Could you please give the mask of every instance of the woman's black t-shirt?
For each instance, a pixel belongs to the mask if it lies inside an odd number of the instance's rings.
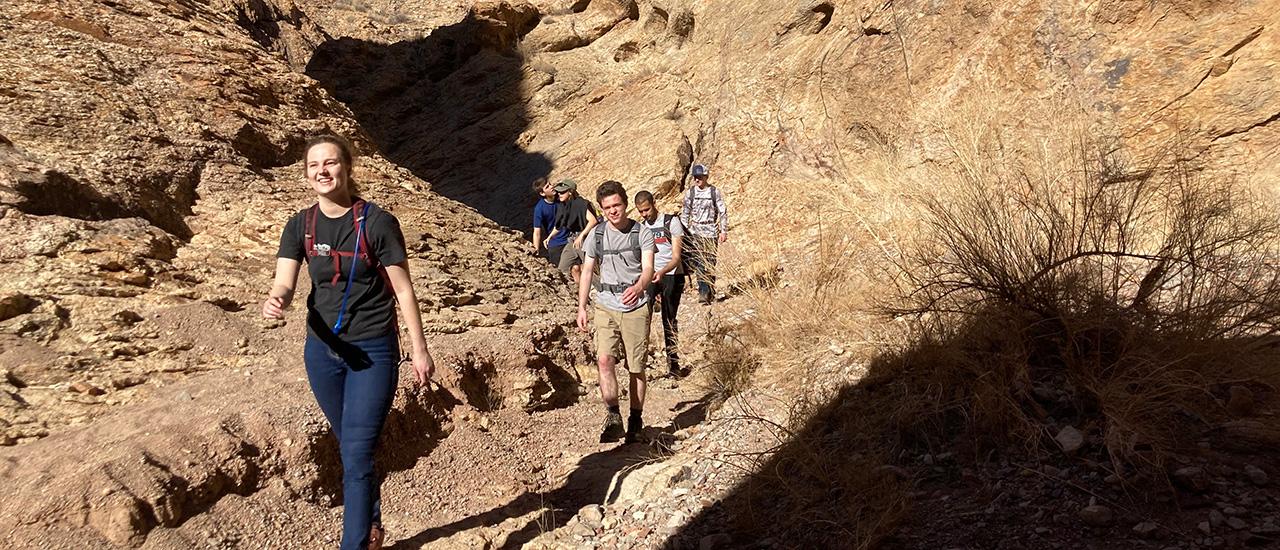
[[[595,210],[589,202],[581,197],[575,197],[569,201],[557,204],[555,227],[571,238],[584,230],[588,222],[587,212],[596,214]]]
[[[307,301],[309,334],[318,335],[332,334],[341,304],[352,262],[357,261],[342,327],[337,335],[344,341],[355,341],[387,335],[395,331],[395,311],[393,293],[376,268],[358,257],[346,256],[339,257],[341,270],[334,283],[335,265],[333,254],[308,257],[305,246],[307,208],[292,216],[286,224],[281,237],[278,257],[307,262],[307,267],[312,283],[312,289]],[[394,265],[408,259],[399,221],[391,214],[369,202],[365,231],[366,249],[384,266]],[[321,211],[317,211],[314,244],[318,250],[352,252],[356,246],[356,228],[350,211],[339,218],[329,218]]]

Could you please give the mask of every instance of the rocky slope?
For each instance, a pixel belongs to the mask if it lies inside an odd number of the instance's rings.
[[[1171,149],[1207,171],[1228,172],[1269,187],[1280,175],[1280,94],[1276,88],[1277,3],[1109,0],[1087,4],[1059,0],[959,1],[810,0],[781,3],[672,0],[342,0],[225,0],[197,3],[180,0],[15,0],[0,6],[0,45],[13,56],[0,77],[0,229],[9,236],[0,253],[9,273],[0,282],[0,471],[11,492],[0,504],[0,527],[24,544],[60,532],[45,547],[117,544],[186,547],[200,536],[173,530],[239,494],[324,508],[333,471],[314,465],[327,442],[288,350],[301,331],[296,312],[283,327],[259,322],[255,309],[271,275],[273,247],[286,217],[310,201],[298,161],[306,135],[326,131],[349,135],[363,152],[357,175],[368,196],[401,216],[433,343],[445,351],[444,389],[400,397],[401,433],[449,433],[456,416],[561,406],[576,399],[586,343],[565,328],[573,310],[559,278],[526,253],[516,238],[528,223],[531,179],[575,177],[588,193],[605,178],[656,192],[665,210],[674,208],[691,162],[707,163],[732,206],[729,264],[790,268],[807,258],[832,191],[861,206],[898,193],[898,179],[954,161],[947,131],[977,127],[1029,128],[1052,138],[1067,121],[1148,154]],[[412,442],[387,452],[417,456],[432,448]],[[592,539],[563,533],[545,536],[548,544]],[[867,207],[868,224],[878,225],[893,214]],[[216,537],[213,546],[249,543]],[[658,544],[646,535],[627,544]]]

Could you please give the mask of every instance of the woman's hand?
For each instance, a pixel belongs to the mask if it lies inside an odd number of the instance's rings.
[[[425,349],[420,350],[415,350],[412,356],[412,366],[417,384],[422,385],[426,384],[431,378],[434,372],[435,368],[434,360],[429,351]]]
[[[262,311],[264,317],[270,319],[283,319],[283,311],[285,306],[284,299],[280,297],[269,296],[263,304]]]

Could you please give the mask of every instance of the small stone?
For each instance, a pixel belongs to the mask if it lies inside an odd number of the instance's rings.
[[[1197,529],[1207,536],[1211,534],[1211,527],[1209,521],[1204,521],[1197,524]]]
[[[599,529],[604,525],[603,507],[597,504],[592,504],[582,507],[578,514],[578,518],[583,524],[588,526],[593,529]]]
[[[595,531],[590,527],[582,523],[580,523],[570,528],[570,532],[575,536],[585,539],[593,537],[595,535]],[[483,546],[487,548],[487,544]]]
[[[1071,426],[1067,426],[1060,430],[1055,439],[1065,453],[1073,454],[1083,446],[1084,442],[1084,435],[1078,430]]]
[[[1238,530],[1242,530],[1247,527],[1247,523],[1243,520],[1237,517],[1232,517],[1226,520],[1227,526],[1233,529]]]
[[[487,416],[482,416],[478,423],[478,427],[480,430],[486,432],[490,430],[491,424],[490,418]]]
[[[1264,486],[1268,484],[1269,480],[1269,475],[1263,470],[1251,464],[1247,464],[1244,468],[1245,473],[1253,484],[1259,486]]]
[[[685,518],[684,514],[680,512],[677,512],[671,516],[666,523],[666,527],[673,530],[678,528],[684,524]]]
[[[1209,516],[1209,520],[1212,527],[1219,527],[1226,522],[1226,517],[1222,513],[1217,510],[1211,510]]]
[[[1227,407],[1231,414],[1242,417],[1251,415],[1254,410],[1256,401],[1252,390],[1244,386],[1235,385],[1229,388],[1229,397]]]
[[[1078,514],[1081,520],[1090,526],[1103,527],[1110,525],[1114,518],[1113,512],[1106,506],[1094,504],[1081,509]]]
[[[730,535],[723,533],[718,533],[705,536],[700,539],[699,546],[699,550],[717,550],[723,548],[727,548],[731,545],[733,541]]]
[[[632,518],[637,521],[643,521],[646,517],[646,513],[643,511],[637,511],[632,514]]]
[[[105,390],[96,386],[90,384],[86,382],[81,381],[74,383],[69,387],[70,391],[94,396],[99,396],[105,394]]]
[[[16,440],[8,434],[0,434],[0,446],[11,446],[16,444]]]
[[[1185,489],[1195,492],[1202,492],[1209,487],[1209,481],[1203,469],[1197,466],[1187,466],[1174,471],[1172,478],[1177,484]]]
[[[1159,529],[1159,526],[1153,522],[1146,521],[1137,524],[1132,529],[1134,533],[1145,538],[1150,538],[1154,536]]]

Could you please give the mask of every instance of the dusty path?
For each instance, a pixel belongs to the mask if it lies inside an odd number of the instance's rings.
[[[307,388],[292,328],[263,330],[245,368],[216,370],[157,389],[144,401],[125,407],[86,426],[69,428],[32,444],[0,449],[0,480],[10,493],[0,503],[0,528],[14,548],[323,548],[335,545],[340,533],[340,468],[334,441]],[[649,388],[644,443],[597,443],[603,412],[590,368],[520,350],[553,340],[561,348],[581,345],[579,336],[554,323],[529,330],[482,330],[430,337],[438,358],[440,383],[427,390],[413,388],[405,368],[379,460],[389,472],[383,489],[390,548],[500,548],[564,546],[544,541],[567,527],[582,535],[605,534],[601,527],[581,534],[578,513],[588,505],[650,501],[655,485],[668,497],[672,480],[692,459],[675,451],[707,418],[708,404],[696,374],[685,381],[654,375]],[[518,377],[533,371],[553,385],[569,369],[582,380],[555,392],[581,393],[576,401],[551,403],[531,411],[506,392],[522,387]],[[683,311],[691,344],[709,310],[695,306]],[[632,547],[652,547],[662,536],[628,525],[633,537]],[[482,358],[489,370],[474,366]]]

